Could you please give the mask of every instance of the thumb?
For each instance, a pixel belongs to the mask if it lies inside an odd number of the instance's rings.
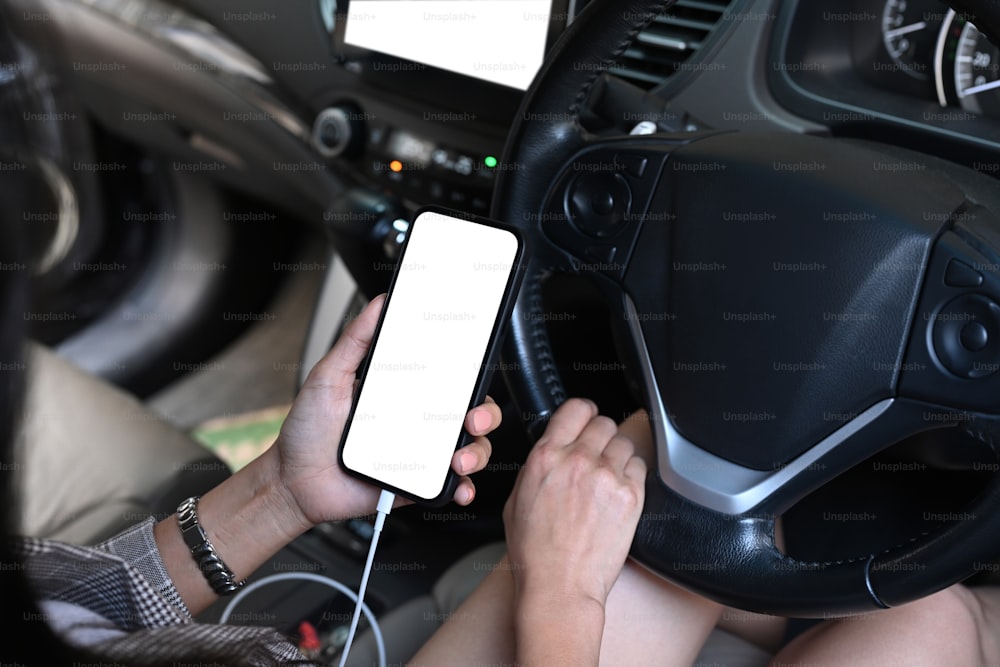
[[[345,387],[352,392],[356,372],[363,361],[371,345],[385,298],[384,293],[373,298],[355,319],[347,325],[329,352],[315,365],[305,384],[331,385],[338,388]]]

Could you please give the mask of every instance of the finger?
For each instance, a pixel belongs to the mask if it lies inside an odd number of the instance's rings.
[[[636,457],[637,453],[635,445],[628,437],[623,435],[619,432],[610,439],[601,455],[606,464],[617,471],[622,472],[631,458]]]
[[[597,405],[587,399],[571,398],[564,402],[553,414],[549,421],[543,434],[539,439],[537,445],[549,443],[561,446],[566,446],[577,440],[581,433],[588,424],[598,413]]]
[[[577,445],[584,448],[594,456],[600,456],[606,448],[610,440],[618,434],[618,426],[613,420],[605,416],[597,415],[590,420],[577,438]]]
[[[385,295],[380,295],[375,297],[357,317],[347,325],[332,348],[316,365],[310,375],[310,380],[339,385],[344,384],[353,387],[356,372],[362,363],[371,345],[377,324],[385,299]]]
[[[452,463],[453,470],[459,474],[468,475],[480,471],[486,467],[492,454],[492,445],[488,438],[478,437],[470,443],[457,450],[453,456]]]
[[[643,459],[637,456],[633,456],[627,462],[624,469],[624,473],[627,478],[635,482],[643,495],[645,490],[645,481],[648,471],[648,467]]]
[[[635,443],[637,453],[651,466],[655,461],[655,452],[650,419],[648,413],[641,409],[629,415],[619,426],[619,433],[626,435]]]
[[[414,504],[414,501],[408,499],[400,495],[397,495],[394,500],[392,507],[396,508],[409,505]]]
[[[486,401],[470,410],[466,417],[465,424],[466,430],[472,435],[484,435],[489,433],[499,427],[502,421],[502,410],[491,397],[487,396]]]
[[[456,490],[453,499],[456,504],[463,506],[470,504],[475,499],[475,484],[468,478],[463,476]]]

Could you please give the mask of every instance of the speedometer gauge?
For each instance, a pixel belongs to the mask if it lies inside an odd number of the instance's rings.
[[[945,14],[945,9],[938,0],[886,0],[881,17],[881,27],[884,46],[893,63],[901,72],[920,80],[930,80],[930,68],[938,33]]]
[[[938,95],[940,103],[945,106],[958,104],[967,111],[977,113],[1000,114],[1000,51],[974,26],[965,19],[949,11],[938,42],[936,58]]]

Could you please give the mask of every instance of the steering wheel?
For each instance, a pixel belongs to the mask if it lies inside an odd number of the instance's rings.
[[[787,556],[775,545],[775,517],[833,478],[904,438],[934,428],[958,426],[996,450],[1000,424],[1000,279],[1000,190],[994,180],[932,157],[873,143],[781,133],[717,132],[606,137],[585,130],[580,118],[603,73],[671,1],[594,0],[557,42],[526,95],[509,136],[493,200],[492,216],[522,226],[534,249],[505,344],[507,378],[516,402],[536,433],[566,395],[546,330],[540,283],[551,271],[586,275],[602,288],[616,322],[635,350],[625,362],[640,377],[656,446],[656,464],[648,477],[646,505],[630,554],[639,564],[719,603],[765,613],[802,617],[839,615],[900,605],[961,581],[1000,552],[1000,476],[995,475],[965,513],[892,548],[824,562],[804,562]],[[1000,10],[983,9],[976,19],[981,31],[997,36]]]

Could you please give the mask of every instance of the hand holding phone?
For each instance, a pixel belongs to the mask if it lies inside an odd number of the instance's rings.
[[[457,478],[449,469],[453,452],[470,438],[462,426],[467,411],[483,400],[491,374],[491,366],[519,284],[523,242],[513,228],[481,218],[427,208],[418,213],[409,230],[339,448],[339,460],[346,472],[417,501],[436,505],[450,500]]]

